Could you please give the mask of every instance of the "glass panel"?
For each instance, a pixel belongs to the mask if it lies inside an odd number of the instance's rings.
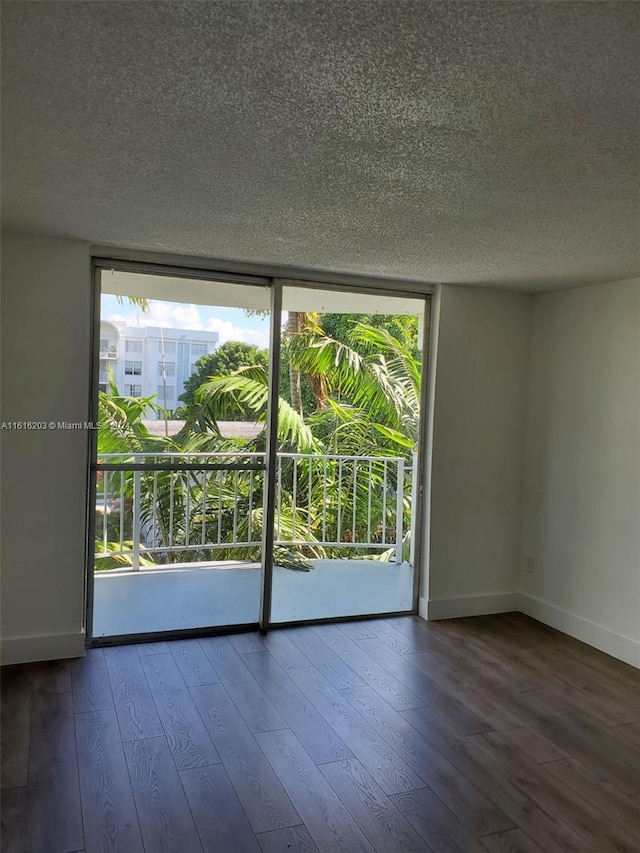
[[[264,476],[264,425],[266,412],[269,323],[269,291],[262,287],[178,279],[114,271],[102,276],[100,339],[113,340],[115,357],[108,364],[116,391],[102,381],[99,398],[96,487],[93,637],[112,636],[256,623],[259,617],[262,558],[262,519]],[[193,373],[190,358],[191,338],[211,351]],[[128,298],[129,286],[136,297],[147,290],[146,305]],[[179,302],[185,292],[190,293],[190,302]]]
[[[296,288],[283,290],[283,335],[276,475],[273,589],[271,617],[272,623],[404,611],[413,609],[413,538],[418,464],[418,442],[425,300]]]

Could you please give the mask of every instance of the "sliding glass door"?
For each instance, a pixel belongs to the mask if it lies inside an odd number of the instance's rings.
[[[274,473],[275,507],[271,623],[283,623],[413,610],[415,601],[415,568],[421,433],[422,361],[427,303],[422,299],[285,286],[283,293],[282,350],[278,420],[278,450]]]
[[[100,271],[100,309],[97,360],[97,425],[92,485],[93,557],[90,572],[92,634],[93,638],[132,636],[255,624],[259,622],[263,566],[264,438],[268,391],[269,331],[269,290],[265,286],[127,271]],[[249,391],[238,390],[243,379]]]
[[[416,599],[415,575],[422,432],[423,366],[428,299],[286,285],[266,279],[223,280],[204,274],[130,265],[116,270],[96,265],[99,308],[95,333],[95,422],[89,512],[88,635],[95,640],[151,636],[317,620],[414,610]]]

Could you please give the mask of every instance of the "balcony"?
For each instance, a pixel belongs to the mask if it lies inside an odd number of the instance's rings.
[[[164,454],[101,454],[96,497],[94,612],[94,637],[257,622],[259,605],[265,457],[263,453],[214,453]],[[413,576],[412,497],[415,492],[416,462],[397,457],[373,457],[280,453],[276,462],[272,621],[277,622],[410,610],[413,605]]]

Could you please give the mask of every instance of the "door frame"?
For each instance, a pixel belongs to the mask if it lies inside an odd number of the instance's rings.
[[[261,630],[266,633],[271,627],[271,603],[273,583],[273,552],[277,450],[277,442],[282,294],[284,286],[327,291],[361,292],[382,297],[410,298],[423,303],[423,336],[420,405],[421,414],[418,443],[418,497],[413,522],[416,526],[411,610],[295,621],[290,623],[277,623],[278,628],[296,625],[321,624],[414,614],[418,612],[420,569],[424,553],[424,510],[428,485],[425,481],[425,461],[428,457],[429,413],[430,342],[434,333],[433,285],[398,282],[383,280],[372,285],[371,279],[345,276],[336,281],[336,274],[327,274],[328,281],[289,278],[153,261],[121,259],[95,255],[91,265],[91,360],[89,376],[89,422],[95,425],[98,420],[99,352],[101,293],[101,272],[113,270],[154,275],[268,287],[270,291],[269,391],[267,409],[266,447],[263,517],[263,548],[258,622],[98,637],[93,636],[96,469],[98,430],[90,429],[87,456],[87,487],[85,567],[85,634],[87,647],[105,646]]]

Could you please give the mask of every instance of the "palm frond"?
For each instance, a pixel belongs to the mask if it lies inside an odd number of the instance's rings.
[[[107,542],[105,551],[109,552],[108,556],[97,556],[95,562],[95,571],[102,571],[117,568],[129,568],[133,566],[133,541],[127,541],[122,543],[122,549],[119,542]],[[139,566],[150,567],[156,565],[151,557],[145,557],[141,552],[139,555]],[[105,550],[104,542],[96,539],[95,546],[95,553],[98,554]],[[143,551],[143,545],[139,549]]]
[[[145,297],[131,296],[123,296],[119,294],[116,294],[116,299],[120,305],[124,304],[125,299],[130,304],[139,308],[145,313],[149,313],[150,309],[149,301]]]
[[[201,386],[196,393],[196,402],[207,404],[211,417],[216,421],[228,419],[238,408],[239,403],[253,410],[257,422],[265,422],[268,396],[268,377],[264,368],[260,366],[243,367],[232,375],[211,377],[209,381]],[[278,434],[280,441],[303,452],[314,452],[320,449],[317,441],[302,417],[296,412],[286,400],[279,398],[278,405]]]

